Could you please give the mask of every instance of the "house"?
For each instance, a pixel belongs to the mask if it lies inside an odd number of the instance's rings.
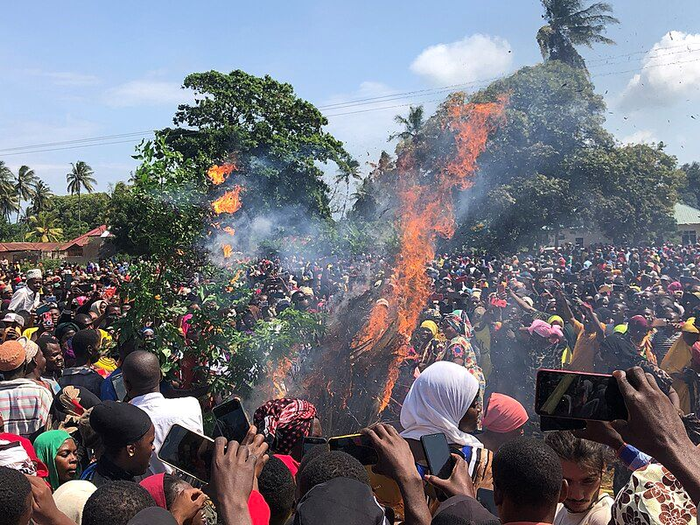
[[[679,236],[683,245],[696,244],[700,238],[700,210],[684,204],[677,203],[674,208],[674,217],[676,221]]]
[[[113,245],[107,240],[112,237],[106,225],[102,225],[70,241],[63,243],[17,242],[0,243],[0,259],[6,259],[11,262],[22,261],[29,261],[36,262],[41,259],[58,259],[73,263],[86,263],[90,261],[96,261],[102,258],[109,257],[114,254]]]

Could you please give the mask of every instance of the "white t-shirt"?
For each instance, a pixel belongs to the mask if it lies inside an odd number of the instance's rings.
[[[553,525],[608,525],[611,518],[611,511],[614,499],[605,493],[599,499],[597,503],[592,508],[585,512],[577,513],[569,512],[561,502],[558,506]]]

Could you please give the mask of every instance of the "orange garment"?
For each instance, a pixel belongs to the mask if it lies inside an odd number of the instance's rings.
[[[576,319],[572,319],[571,322],[574,328],[574,332],[577,336],[576,342],[574,346],[572,361],[567,369],[578,371],[589,372],[594,372],[594,362],[595,358],[598,353],[600,346],[596,332],[590,332],[586,331],[584,325]],[[605,331],[605,326],[602,327]]]

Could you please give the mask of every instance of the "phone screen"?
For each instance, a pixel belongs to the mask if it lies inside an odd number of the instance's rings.
[[[435,434],[425,435],[420,438],[422,444],[426,460],[431,473],[432,474],[442,479],[446,479],[450,477],[453,467],[453,463],[450,449],[445,436],[442,432]]]
[[[240,443],[246,435],[250,427],[248,419],[239,399],[234,398],[219,405],[213,408],[213,412],[216,419],[213,435],[214,438],[221,436],[225,437],[229,441],[234,440]]]
[[[372,465],[376,465],[378,461],[378,457],[376,452],[367,438],[360,434],[350,435],[330,438],[328,441],[330,451],[338,450],[346,453],[357,459],[362,464],[367,466]]]
[[[175,423],[171,428],[158,452],[158,457],[164,462],[192,476],[205,483],[209,483],[210,475],[210,467],[213,454],[214,440],[191,431]]]
[[[619,390],[616,379],[611,375],[556,371],[552,370],[541,370],[537,372],[535,409],[537,414],[559,418],[610,421],[621,419],[627,419],[628,415],[624,400]]]
[[[125,387],[122,373],[113,374],[108,377],[114,387],[118,402],[119,401],[124,401],[126,397],[127,393]]]
[[[328,451],[328,439],[321,437],[303,437],[303,445],[302,456],[306,455],[312,448],[319,446],[324,446]]]

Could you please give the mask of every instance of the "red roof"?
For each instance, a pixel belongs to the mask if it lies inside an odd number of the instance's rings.
[[[82,247],[89,243],[90,238],[96,237],[100,237],[106,232],[108,233],[106,225],[102,225],[68,242],[63,244],[60,249],[64,251],[71,247],[75,245]]]
[[[6,243],[0,243],[0,252],[36,251],[49,252],[60,250],[61,243],[24,242],[10,242]]]

